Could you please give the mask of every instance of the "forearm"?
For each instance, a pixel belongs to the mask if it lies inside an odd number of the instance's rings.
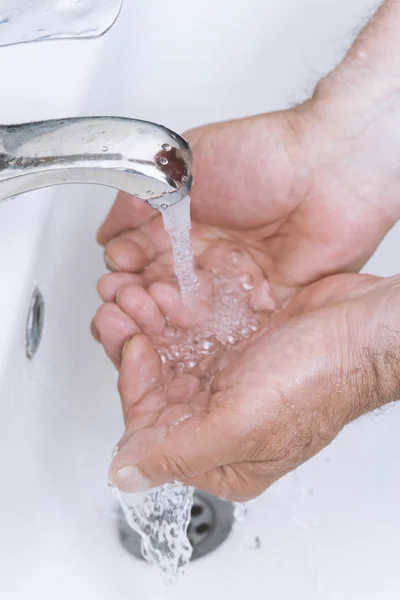
[[[338,141],[342,152],[346,153],[346,147],[351,145],[351,153],[358,186],[365,189],[365,195],[385,208],[394,223],[400,218],[400,19],[400,0],[386,0],[360,34],[340,65],[318,83],[311,102],[320,122],[325,124],[326,133],[325,138]]]
[[[316,94],[334,94],[339,102],[344,101],[348,104],[349,94],[359,106],[364,98],[366,106],[370,105],[372,98],[377,101],[386,99],[388,94],[398,93],[400,89],[400,0],[386,0],[361,32],[341,63],[336,69],[321,81],[316,90]]]

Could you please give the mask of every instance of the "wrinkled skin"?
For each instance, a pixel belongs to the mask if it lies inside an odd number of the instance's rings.
[[[383,124],[378,122],[348,138],[335,123],[329,127],[311,103],[290,111],[208,126],[188,133],[195,156],[195,184],[192,195],[193,237],[197,269],[204,280],[215,269],[235,275],[250,274],[256,284],[250,302],[265,322],[265,332],[221,363],[207,390],[200,390],[198,375],[181,375],[162,367],[154,347],[162,338],[166,316],[180,330],[191,325],[192,314],[182,306],[172,269],[170,245],[159,214],[137,200],[121,194],[99,232],[98,240],[106,246],[106,263],[113,272],[99,282],[99,292],[105,302],[94,319],[92,331],[120,372],[119,385],[127,428],[110,473],[122,490],[131,491],[178,479],[223,497],[246,500],[259,494],[280,477],[312,456],[331,441],[348,421],[392,398],[397,385],[392,373],[393,354],[383,352],[394,328],[380,327],[381,336],[371,346],[372,328],[388,321],[387,312],[398,295],[398,279],[382,280],[356,274],[397,219],[383,200],[388,192],[398,194],[397,172],[388,168],[372,172],[371,136],[379,135]],[[382,382],[370,381],[371,360],[374,373],[384,373]],[[240,258],[232,264],[232,251]],[[328,276],[346,270],[348,274]],[[361,173],[368,174],[360,184]]]
[[[399,380],[395,376],[397,355],[382,351],[392,333],[390,328],[382,332],[383,345],[368,346],[376,327],[384,321],[391,304],[399,301],[400,281],[398,277],[387,281],[367,276],[343,275],[315,284],[300,294],[283,313],[277,315],[272,329],[251,343],[213,378],[211,388],[205,391],[199,390],[199,379],[193,375],[176,376],[169,370],[163,372],[159,358],[147,336],[137,335],[127,345],[121,367],[119,385],[127,426],[126,432],[111,471],[112,478],[126,491],[137,490],[177,479],[224,498],[246,500],[259,494],[275,481],[305,461],[332,441],[347,422],[395,397]],[[380,384],[371,373],[386,373]],[[127,468],[117,477],[118,470],[134,465],[140,470]]]

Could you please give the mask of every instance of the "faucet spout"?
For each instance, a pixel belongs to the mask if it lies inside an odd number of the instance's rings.
[[[164,209],[183,199],[190,191],[192,183],[192,155],[189,144],[180,136],[167,128],[150,122],[118,117],[92,117],[88,118],[73,118],[14,125],[0,126],[0,201],[25,192],[58,184],[79,183],[100,184],[124,191],[139,198],[154,207]]]

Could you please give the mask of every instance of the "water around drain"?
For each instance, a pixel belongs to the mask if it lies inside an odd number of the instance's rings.
[[[187,533],[190,542],[193,548],[193,552],[191,560],[195,560],[204,556],[212,552],[220,546],[228,537],[232,530],[234,522],[234,508],[231,502],[224,501],[200,491],[196,491],[194,497],[194,501],[191,513],[191,518]],[[125,549],[136,558],[143,560],[141,549],[141,538],[127,523],[122,511],[120,511],[118,525],[120,542]]]

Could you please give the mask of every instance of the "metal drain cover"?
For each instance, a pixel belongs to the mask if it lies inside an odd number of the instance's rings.
[[[208,554],[220,546],[227,538],[231,532],[234,521],[234,512],[233,505],[229,502],[224,501],[200,491],[195,491],[190,523],[188,529],[188,537],[193,548],[192,560],[195,560]],[[119,535],[121,543],[126,550],[137,558],[143,559],[141,551],[141,538],[127,523],[122,511],[119,512]]]

